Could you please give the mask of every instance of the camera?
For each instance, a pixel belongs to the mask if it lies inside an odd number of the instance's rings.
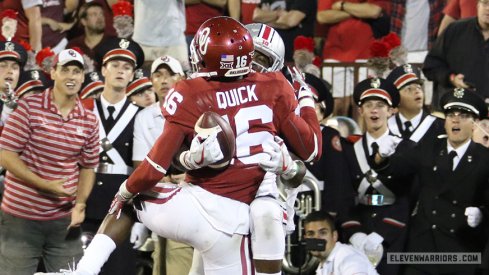
[[[302,245],[309,251],[325,251],[326,249],[326,240],[322,239],[312,238],[305,238],[305,239],[301,241],[301,245]]]

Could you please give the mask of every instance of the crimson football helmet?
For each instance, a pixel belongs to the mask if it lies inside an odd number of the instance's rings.
[[[195,35],[190,47],[191,57],[191,63],[196,76],[213,77],[234,77],[249,74],[254,50],[253,40],[247,29],[239,22],[229,17],[224,16],[220,16],[209,19],[202,24]]]
[[[278,71],[282,69],[284,63],[285,49],[284,43],[281,37],[277,31],[271,27],[264,24],[258,23],[252,23],[245,26],[249,31],[253,38],[255,50],[269,58],[271,65],[270,67],[266,67],[262,65],[255,61],[252,61],[252,67],[255,71],[262,72],[269,72]]]

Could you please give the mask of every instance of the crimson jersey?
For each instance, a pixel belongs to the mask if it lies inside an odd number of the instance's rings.
[[[215,170],[208,167],[188,172],[186,181],[198,185],[212,193],[247,203],[253,200],[266,172],[257,165],[259,161],[269,159],[269,155],[263,152],[263,146],[274,141],[274,136],[278,135],[284,138],[290,149],[303,159],[320,158],[319,148],[321,148],[320,130],[314,109],[310,107],[301,108],[301,117],[296,116],[294,112],[297,106],[293,88],[279,71],[265,74],[253,73],[238,81],[228,82],[211,81],[201,78],[179,81],[167,96],[162,110],[166,120],[163,132],[145,160],[128,179],[127,188],[129,192],[135,193],[152,188],[170,165],[174,155],[185,141],[188,145],[194,136],[194,125],[204,111],[212,111],[220,115],[230,123],[236,136],[236,152],[230,166],[224,170]]]

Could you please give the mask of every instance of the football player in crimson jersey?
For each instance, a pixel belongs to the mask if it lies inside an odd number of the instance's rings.
[[[259,188],[254,200],[250,205],[250,222],[251,242],[254,264],[257,274],[281,274],[283,256],[285,252],[285,239],[286,231],[291,233],[294,229],[294,204],[298,190],[297,188],[286,188],[287,197],[285,205],[279,201],[279,193],[275,182],[264,181]],[[253,38],[255,50],[252,62],[252,70],[256,72],[280,72],[284,64],[285,47],[282,39],[275,29],[264,24],[258,23],[245,25]],[[300,98],[304,93],[308,93],[310,90],[303,77],[298,71],[291,72],[294,81],[300,81],[298,95]],[[202,273],[202,268],[198,266],[199,262],[195,259],[198,255],[198,251],[194,253],[194,261],[193,270],[198,270]],[[282,146],[283,153],[288,154],[287,148]],[[261,163],[261,165],[265,170],[267,165]],[[297,109],[300,114],[300,108]]]
[[[299,103],[302,117],[294,115],[297,104],[293,89],[280,72],[262,74],[249,72],[254,49],[253,42],[249,32],[238,22],[228,17],[214,17],[203,23],[196,35],[193,45],[192,60],[196,73],[194,79],[180,81],[167,96],[163,109],[166,120],[163,132],[148,156],[121,187],[104,222],[95,238],[99,239],[97,246],[91,244],[77,268],[76,274],[96,274],[116,245],[126,238],[130,227],[123,226],[131,220],[125,215],[127,202],[132,198],[139,218],[150,230],[162,236],[191,244],[202,257],[205,274],[248,274],[252,272],[247,249],[249,226],[249,205],[263,182],[275,183],[277,173],[287,180],[297,175],[298,164],[290,159],[283,146],[277,145],[275,136],[280,135],[301,159],[311,160],[320,157],[319,124],[315,115],[313,98],[305,96]],[[230,165],[223,171],[205,167],[223,158],[214,132],[208,136],[196,136],[193,140],[195,123],[202,113],[209,110],[215,112],[227,119],[236,135],[236,153]],[[191,142],[190,150],[182,153],[179,158],[190,169],[185,182],[177,188],[148,191],[165,175],[180,145]]]

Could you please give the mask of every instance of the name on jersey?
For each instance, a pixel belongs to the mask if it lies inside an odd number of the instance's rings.
[[[248,85],[226,91],[216,93],[216,97],[219,109],[225,109],[229,107],[233,107],[241,105],[248,102],[258,101],[255,91],[256,84]]]

